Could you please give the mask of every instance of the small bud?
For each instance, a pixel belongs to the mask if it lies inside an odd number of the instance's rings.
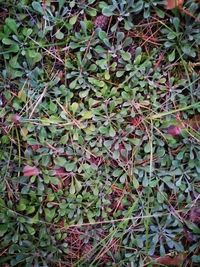
[[[98,27],[102,29],[106,29],[109,19],[109,18],[103,15],[101,15],[97,17],[96,18],[94,22],[95,27]]]
[[[168,127],[167,132],[169,134],[173,136],[176,136],[181,134],[182,130],[181,128],[177,126],[172,125]]]

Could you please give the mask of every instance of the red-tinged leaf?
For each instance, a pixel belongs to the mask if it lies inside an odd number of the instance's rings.
[[[61,168],[56,168],[55,170],[55,174],[57,177],[62,178],[66,176],[67,174],[68,176],[68,171],[67,173],[63,167],[59,167]]]
[[[189,217],[191,221],[196,223],[200,223],[200,208],[195,207],[191,209]]]
[[[11,116],[11,118],[12,122],[16,125],[19,125],[20,123],[20,119],[21,117],[17,114],[15,114]]]
[[[38,144],[33,144],[29,146],[34,150],[32,151],[37,151],[41,146]]]
[[[154,256],[155,260],[158,264],[162,264],[168,266],[181,266],[186,256],[184,254],[181,254],[177,255],[173,257],[166,255],[161,257],[157,256]]]
[[[176,136],[181,134],[182,129],[180,127],[173,125],[172,125],[168,127],[167,132],[169,134],[172,136]]]
[[[195,115],[191,118],[186,121],[185,123],[185,127],[190,127],[194,130],[196,130],[200,129],[200,114],[196,114],[198,115]]]
[[[40,171],[37,167],[33,166],[30,166],[28,165],[24,167],[23,170],[23,176],[29,177],[34,176],[35,176],[39,175]]]
[[[89,162],[95,165],[100,166],[102,164],[103,160],[101,157],[96,157],[92,155],[91,155],[89,159],[88,160]]]
[[[184,231],[183,229],[184,235],[185,237],[188,242],[191,243],[195,241],[197,241],[197,239],[196,235],[195,235],[185,227],[184,226]]]
[[[171,10],[178,7],[182,7],[182,6],[184,2],[184,0],[167,0],[166,3],[166,9]]]
[[[142,121],[142,117],[138,116],[140,117],[136,117],[131,120],[131,124],[135,127],[138,127],[136,126],[140,125],[141,121]]]

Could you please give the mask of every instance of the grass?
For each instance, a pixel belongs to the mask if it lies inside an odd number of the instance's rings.
[[[0,74],[0,266],[92,266],[182,266],[186,267],[199,266],[200,259],[199,180],[200,167],[199,163],[200,149],[199,130],[200,126],[199,53],[200,36],[199,13],[199,1],[187,0],[172,9],[166,9],[166,3],[157,0],[117,1],[20,1],[0,1]]]

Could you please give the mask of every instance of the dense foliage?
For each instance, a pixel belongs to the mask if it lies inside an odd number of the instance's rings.
[[[189,0],[185,1],[181,9],[166,10],[164,1],[150,0],[116,0],[102,1],[86,0],[74,1],[60,0],[54,1],[0,0],[0,64],[0,215],[0,266],[155,266],[155,262],[164,266],[199,266],[200,260],[200,160],[200,136],[198,130],[198,124],[200,108],[200,85],[199,81],[200,9],[199,1]]]

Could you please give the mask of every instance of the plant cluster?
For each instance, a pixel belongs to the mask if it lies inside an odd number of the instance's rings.
[[[199,80],[200,10],[199,1],[188,0],[181,4],[181,9],[175,8],[166,10],[165,1],[149,0],[120,0],[98,1],[91,0],[71,1],[60,0],[52,1],[9,0],[0,2],[0,64],[0,266],[110,266],[199,266],[200,260],[200,177],[200,136],[198,131],[200,127],[200,85]]]

